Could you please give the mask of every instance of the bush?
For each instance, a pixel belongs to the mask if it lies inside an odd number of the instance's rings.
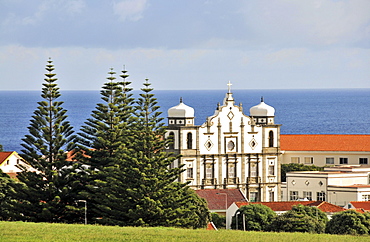
[[[362,214],[353,210],[345,210],[347,211],[340,212],[333,215],[331,220],[327,224],[326,233],[335,234],[344,234],[357,235],[370,234],[370,214],[366,213]]]
[[[320,233],[324,233],[326,224],[328,220],[326,214],[322,212],[322,211],[315,207],[311,207],[300,205],[296,205],[298,206],[293,206],[292,210],[285,213],[276,217],[272,222],[269,229],[276,232],[299,232]]]
[[[226,216],[220,215],[216,213],[211,213],[211,221],[213,222],[217,229],[226,229]]]
[[[238,226],[238,229],[242,230],[243,228],[243,215],[244,213],[246,231],[247,230],[260,231],[264,231],[268,230],[269,225],[272,220],[276,215],[276,213],[268,207],[264,205],[260,204],[249,204],[251,205],[243,206],[237,210],[235,214],[232,219],[231,229],[236,229],[236,221]]]

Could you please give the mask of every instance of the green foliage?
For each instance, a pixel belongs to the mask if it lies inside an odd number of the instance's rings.
[[[23,150],[21,155],[24,159],[27,166],[20,166],[22,172],[17,177],[21,183],[14,184],[14,192],[13,196],[16,201],[13,205],[14,211],[14,218],[30,221],[65,222],[76,222],[80,220],[81,213],[76,205],[77,194],[80,189],[80,185],[78,177],[79,164],[66,160],[66,151],[73,149],[73,129],[67,120],[66,110],[62,106],[63,102],[58,101],[60,94],[56,82],[55,74],[53,73],[54,67],[50,59],[46,66],[47,74],[46,72],[41,95],[43,100],[38,102],[38,106],[33,115],[28,128],[29,134],[22,139]],[[30,167],[38,172],[32,171]]]
[[[126,225],[128,209],[127,200],[127,194],[126,190],[131,178],[127,176],[128,165],[127,160],[135,143],[133,133],[134,131],[132,118],[133,114],[133,100],[131,92],[130,82],[125,79],[128,77],[126,70],[122,71],[121,77],[123,81],[117,82],[115,77],[115,73],[112,68],[108,74],[107,81],[102,88],[101,95],[102,103],[97,104],[96,109],[92,112],[91,117],[87,120],[79,133],[78,142],[79,151],[75,158],[89,167],[83,180],[85,185],[84,189],[81,193],[89,204],[88,217],[88,221],[104,224],[119,225]]]
[[[296,205],[298,206],[293,206],[292,210],[291,210],[276,217],[271,223],[269,230],[277,232],[299,232],[320,233],[324,233],[326,224],[328,220],[326,214],[322,212],[322,211],[315,207],[311,207],[300,205]]]
[[[335,234],[344,234],[357,235],[370,234],[370,214],[366,213],[362,214],[354,210],[345,210],[347,211],[340,212],[333,215],[331,219],[327,224],[326,233]]]
[[[3,152],[4,150],[3,151],[3,147],[0,143],[0,152]]]
[[[226,216],[223,216],[216,213],[211,213],[211,220],[215,225],[217,229],[226,229]]]
[[[175,182],[183,170],[182,168],[170,168],[173,161],[177,158],[166,152],[165,148],[169,142],[163,138],[166,131],[158,110],[157,102],[149,82],[145,82],[139,97],[136,101],[132,98],[131,89],[127,86],[131,83],[126,81],[127,75],[125,70],[121,76],[123,81],[117,82],[112,69],[101,93],[103,102],[98,105],[79,133],[79,152],[76,158],[88,167],[84,179],[85,189],[81,194],[89,203],[89,221],[107,225],[134,226],[173,226],[195,228],[205,227],[209,218],[209,213],[205,201],[197,196],[186,184]]]
[[[236,226],[240,230],[244,229],[243,221],[245,218],[245,224],[246,230],[261,231],[265,231],[267,230],[272,219],[276,216],[275,212],[268,207],[264,205],[260,204],[248,204],[250,205],[243,206],[238,209],[232,219],[231,229],[236,229]],[[242,217],[244,213],[244,218]]]
[[[287,164],[281,164],[281,182],[286,182],[286,174],[287,172],[296,171],[321,171],[325,168],[312,165],[307,165],[294,163],[291,163]]]
[[[5,173],[4,174],[0,168],[0,220],[12,220],[11,204],[12,200],[11,194],[14,193],[14,185],[16,182],[15,180],[11,178]]]

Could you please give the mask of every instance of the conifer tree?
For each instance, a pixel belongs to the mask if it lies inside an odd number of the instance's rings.
[[[79,133],[79,140],[81,152],[78,159],[89,167],[86,179],[86,190],[82,193],[89,204],[89,220],[93,219],[94,222],[113,225],[124,225],[126,211],[123,205],[125,201],[125,191],[122,183],[126,183],[125,176],[125,162],[128,151],[128,144],[132,144],[131,140],[133,136],[129,134],[133,109],[132,107],[133,99],[130,86],[130,82],[125,79],[129,76],[124,69],[121,75],[122,81],[116,82],[115,73],[112,68],[107,78],[109,80],[103,85],[101,94],[103,102],[99,103]]]
[[[21,155],[24,159],[26,164],[34,170],[30,170],[24,166],[21,167],[22,171],[18,176],[19,181],[26,185],[26,187],[18,184],[15,188],[15,195],[18,201],[14,206],[14,208],[19,219],[30,221],[61,222],[80,222],[82,213],[76,206],[77,193],[80,188],[80,183],[77,178],[79,164],[68,160],[66,151],[70,151],[73,147],[74,136],[72,127],[67,119],[66,111],[62,106],[63,102],[58,100],[61,95],[57,85],[52,62],[49,58],[46,68],[45,81],[43,84],[41,97],[43,101],[38,102],[38,106],[33,115],[28,128],[29,132],[22,140],[23,149]]]
[[[165,148],[168,144],[168,140],[163,139],[166,130],[160,116],[159,107],[152,91],[151,84],[146,80],[136,106],[135,143],[133,147],[134,151],[129,158],[126,176],[130,179],[127,184],[128,200],[126,204],[130,207],[128,213],[129,220],[128,221],[129,225],[138,226],[167,226],[202,227],[208,218],[209,214],[204,201],[198,199],[197,196],[190,191],[186,184],[175,182],[183,171],[182,167],[171,168],[173,161],[177,158],[166,152]]]

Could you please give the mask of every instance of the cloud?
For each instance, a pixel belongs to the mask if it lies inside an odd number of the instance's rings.
[[[300,46],[307,45],[319,47],[319,46],[340,45],[351,45],[366,40],[370,43],[370,17],[369,13],[370,7],[370,1],[364,0],[357,0],[353,1],[341,0],[291,1],[283,0],[277,1],[260,0],[248,2],[244,5],[243,12],[245,16],[245,24],[255,34],[255,38],[263,43],[267,44],[272,42],[281,46]],[[363,32],[364,28],[368,30]]]
[[[115,2],[113,5],[114,14],[118,15],[120,20],[123,21],[127,21],[125,20],[132,21],[137,21],[143,18],[143,13],[144,11],[147,7],[147,1],[145,0],[124,0],[119,2]]]

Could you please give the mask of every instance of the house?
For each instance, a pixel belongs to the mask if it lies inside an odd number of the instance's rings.
[[[348,203],[345,207],[347,209],[356,209],[356,211],[366,212],[370,212],[370,201],[352,201]]]
[[[21,158],[19,154],[15,151],[12,151],[8,152],[0,152],[0,168],[3,172],[7,174],[11,177],[16,177],[16,173],[21,172],[21,169],[16,166],[18,165],[22,165],[26,166],[26,164],[24,162],[23,158]]]
[[[280,135],[280,147],[283,154],[281,161],[282,164],[297,163],[308,165],[314,165],[324,167],[324,166],[345,165],[368,165],[370,158],[370,135],[349,135],[335,134],[331,135],[325,134],[306,134],[294,135],[288,134],[290,135]]]
[[[217,213],[221,215],[226,215],[226,211],[227,209],[232,203],[237,202],[247,201],[247,200],[244,194],[238,189],[202,189],[198,190],[195,190],[195,191],[199,197],[203,198],[207,201],[208,207],[211,213],[212,212]]]
[[[275,123],[275,109],[264,102],[262,97],[260,104],[250,107],[248,115],[244,113],[242,104],[236,105],[231,88],[231,82],[222,104],[218,104],[214,114],[208,117],[202,125],[194,125],[195,114],[193,107],[186,105],[181,98],[180,103],[168,110],[168,123],[166,137],[174,142],[168,147],[168,152],[182,156],[173,163],[173,167],[183,166],[187,170],[180,175],[179,182],[188,182],[190,187],[196,190],[209,189],[240,189],[249,201],[279,201],[281,192],[280,187],[280,125]]]
[[[322,211],[322,212],[326,213],[329,219],[330,219],[333,214],[339,212],[346,210],[346,209],[336,205],[327,202],[321,201],[288,201],[286,202],[255,202],[251,203],[247,202],[236,202],[231,205],[228,209],[227,211],[226,224],[227,229],[230,229],[231,227],[232,218],[240,207],[245,206],[251,204],[261,204],[266,206],[272,209],[275,213],[279,215],[286,212],[290,210],[295,206],[300,204],[305,206],[316,207]]]
[[[308,171],[290,172],[286,173],[287,181],[282,187],[282,201],[293,201],[304,198],[311,200],[315,200],[326,201],[343,207],[351,201],[370,201],[370,165],[348,165],[346,166],[337,166],[324,168],[324,171]]]

